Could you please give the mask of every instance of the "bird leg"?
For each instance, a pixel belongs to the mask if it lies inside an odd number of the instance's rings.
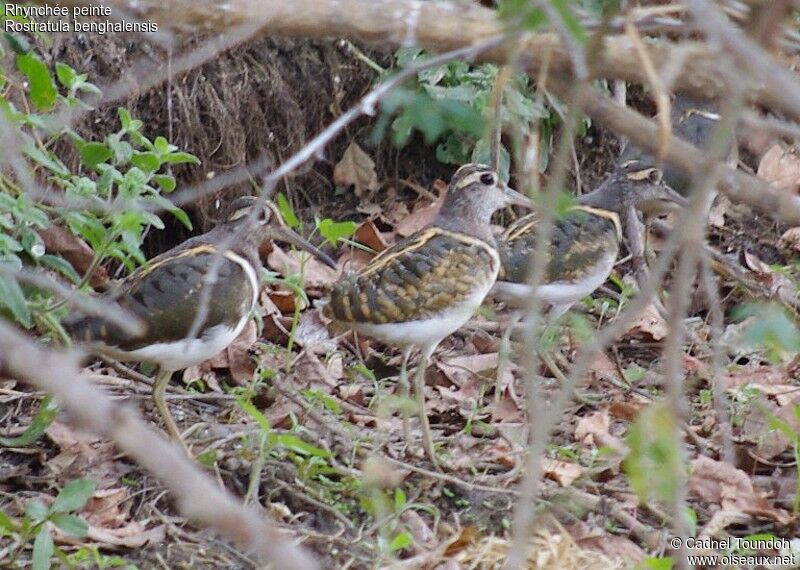
[[[523,317],[523,312],[516,310],[510,314],[503,334],[501,340],[499,349],[494,400],[497,406],[502,398],[502,378],[504,374],[506,365],[510,358],[511,350],[511,337],[517,325]]]
[[[417,401],[424,448],[433,465],[436,469],[440,468],[437,458],[436,458],[430,426],[425,406],[425,394],[424,390],[425,382],[425,372],[427,365],[436,346],[430,346],[422,348],[421,355],[421,359],[415,374],[415,384],[414,388]]]
[[[400,406],[402,415],[403,429],[404,439],[407,446],[411,444],[410,421],[408,408],[406,404],[410,398],[410,387],[408,379],[407,368],[409,358],[412,350],[411,346],[403,348],[402,362],[399,379],[400,391],[402,401]]]
[[[631,255],[634,270],[634,274],[639,290],[643,289],[650,278],[650,273],[646,258],[647,252],[646,246],[647,232],[647,227],[639,219],[638,213],[633,206],[629,206],[625,211],[622,221],[624,228],[625,243]],[[653,300],[653,303],[660,314],[666,315],[666,310],[656,295]]]
[[[165,424],[166,431],[170,437],[181,445],[189,455],[189,451],[182,439],[181,433],[166,403],[165,396],[166,388],[172,375],[173,371],[160,368],[154,384],[153,393],[153,399],[157,409]]]

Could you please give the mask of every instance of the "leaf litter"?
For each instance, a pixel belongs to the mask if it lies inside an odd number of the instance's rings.
[[[244,389],[271,427],[268,450],[262,470],[256,474],[256,500],[321,556],[327,568],[347,563],[359,568],[375,565],[374,545],[383,531],[367,505],[376,498],[365,490],[362,480],[370,457],[387,457],[381,493],[390,499],[394,533],[408,532],[412,542],[390,556],[434,568],[499,568],[508,552],[509,534],[504,524],[514,512],[513,490],[521,477],[528,434],[523,369],[498,355],[499,333],[465,328],[444,341],[427,372],[426,397],[434,433],[447,461],[444,474],[433,473],[420,453],[418,421],[411,414],[411,447],[403,441],[398,387],[400,351],[353,335],[333,331],[314,306],[334,280],[366,263],[372,254],[345,246],[336,272],[309,258],[304,265],[305,288],[312,306],[299,305],[291,290],[277,282],[264,288],[260,315],[223,354],[183,374],[191,389],[219,398],[173,399],[188,392],[174,383],[167,399],[182,412],[182,426],[202,426],[188,437],[223,485],[243,494],[261,452],[257,424],[227,393],[234,386]],[[669,330],[654,305],[646,308],[610,350],[597,358],[584,385],[598,401],[573,405],[557,425],[543,462],[543,495],[552,505],[553,519],[543,523],[531,538],[530,568],[623,568],[660,553],[628,533],[624,521],[654,532],[662,528],[658,505],[640,506],[621,467],[629,448],[626,439],[630,425],[661,395],[663,374],[657,356]],[[692,409],[691,429],[702,425],[709,448],[687,438],[689,506],[697,513],[699,528],[720,533],[771,532],[781,537],[798,523],[787,497],[797,476],[792,439],[773,426],[776,418],[798,431],[795,409],[800,403],[797,361],[770,362],[757,350],[739,351],[737,342],[726,342],[724,373],[717,381],[734,403],[732,428],[737,464],[721,460],[718,416],[704,395],[714,378],[707,336],[699,336],[682,354],[683,370],[694,382],[685,389]],[[56,536],[65,545],[96,543],[102,548],[146,561],[149,546],[169,540],[180,542],[170,564],[190,559],[245,568],[253,566],[223,549],[201,549],[208,536],[180,522],[176,531],[173,507],[154,482],[105,442],[87,439],[60,420],[50,426],[32,454],[3,449],[0,467],[0,491],[23,488],[26,473],[43,473],[55,490],[74,478],[87,477],[97,481],[97,491],[81,513],[90,528],[87,539]],[[431,221],[444,199],[443,182],[434,186],[435,201],[419,195],[413,203],[396,199],[377,208],[368,207],[377,195],[373,168],[354,147],[339,165],[339,183],[351,185],[366,213],[353,238],[376,253]],[[743,249],[737,259],[741,269],[758,281],[771,296],[788,302],[796,296],[797,275],[762,260],[757,250]],[[759,174],[791,183],[793,161],[771,149]],[[267,267],[282,274],[300,272],[298,253],[275,247],[267,254]],[[29,398],[4,383],[22,412],[3,423],[4,431],[30,423]],[[712,233],[722,241],[738,223],[735,209],[719,207]],[[773,230],[758,237],[781,249],[797,251],[794,232]],[[121,387],[104,387],[154,417],[149,399],[134,398]],[[571,492],[587,493],[607,507],[570,508]],[[727,277],[720,277],[726,311],[742,298]],[[580,343],[573,340],[553,348],[569,363]],[[24,500],[52,496],[49,490],[31,487]],[[544,368],[538,381],[557,390],[557,383]],[[747,328],[726,320],[730,340]],[[23,503],[3,503],[15,518],[21,516]],[[339,517],[346,517],[359,532],[347,531]],[[596,311],[580,309],[590,321],[599,319]],[[93,363],[90,372],[117,374]],[[627,516],[609,522],[610,512]]]

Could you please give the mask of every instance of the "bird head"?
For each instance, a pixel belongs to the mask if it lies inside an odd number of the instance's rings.
[[[485,165],[471,163],[460,167],[452,177],[439,217],[444,218],[474,220],[488,225],[491,216],[496,210],[511,205],[518,205],[531,208],[534,204],[530,199],[513,189],[503,182],[497,172]]]
[[[322,262],[332,268],[336,270],[336,262],[329,256],[316,247],[289,227],[284,221],[277,206],[271,201],[253,196],[242,196],[231,203],[226,224],[244,240],[254,240],[259,243],[268,240],[288,243],[309,252]]]

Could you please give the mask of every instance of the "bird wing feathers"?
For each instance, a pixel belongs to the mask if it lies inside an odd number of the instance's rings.
[[[602,263],[609,252],[616,254],[621,237],[618,217],[612,212],[581,206],[572,209],[554,225],[547,253],[547,262],[544,283],[569,282],[579,282],[585,275],[592,274],[597,264]],[[500,241],[501,245],[500,251],[503,262],[498,280],[520,283],[524,283],[528,280],[530,260],[536,247],[536,226],[539,218],[533,213],[519,219],[507,229]]]
[[[399,242],[376,257],[361,271],[334,286],[330,300],[324,310],[327,317],[346,323],[369,323],[380,324],[406,322],[437,317],[449,308],[458,306],[492,283],[499,269],[499,260],[496,249],[481,239],[432,226]]]
[[[119,305],[143,322],[145,333],[134,337],[101,317],[89,316],[67,325],[75,339],[87,342],[98,342],[125,350],[134,350],[153,343],[178,341],[188,335],[201,302],[205,277],[221,254],[213,245],[203,244],[156,257],[147,265],[126,278],[114,292],[113,297]],[[243,264],[248,262],[232,252],[223,252],[220,260],[213,297],[208,305],[208,315],[200,331],[222,324],[234,326],[241,316],[249,314],[255,298],[253,278]]]

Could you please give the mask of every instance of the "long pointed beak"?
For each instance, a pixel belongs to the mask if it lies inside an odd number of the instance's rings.
[[[501,188],[508,205],[516,205],[532,209],[535,207],[534,202],[530,199],[507,185],[503,185]]]
[[[271,228],[271,238],[280,241],[286,242],[304,250],[310,253],[320,261],[334,270],[337,269],[337,264],[332,258],[323,252],[292,230],[286,227],[278,227],[276,228]]]

